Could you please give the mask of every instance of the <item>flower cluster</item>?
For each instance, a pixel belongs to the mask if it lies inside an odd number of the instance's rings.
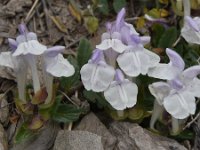
[[[144,75],[148,74],[149,70],[154,67],[158,65],[160,58],[158,55],[144,48],[144,45],[150,41],[150,36],[140,36],[131,24],[126,23],[124,19],[125,15],[125,9],[123,8],[118,14],[116,21],[107,23],[106,26],[107,32],[103,33],[101,39],[101,44],[97,45],[90,60],[82,67],[81,72],[81,78],[84,85],[87,90],[91,90],[97,92],[103,92],[106,99],[115,109],[119,110],[123,110],[127,108],[133,107],[136,103],[137,99],[138,89],[137,85],[131,81],[131,77],[136,77],[141,74]]]
[[[48,95],[47,99],[46,99],[45,103],[49,103],[50,102],[52,97],[53,77],[59,77],[63,76],[67,77],[73,75],[74,73],[74,67],[63,57],[61,53],[65,48],[66,47],[60,46],[56,46],[49,48],[48,48],[44,45],[38,42],[36,33],[30,32],[29,32],[24,24],[20,24],[19,29],[20,35],[17,36],[16,40],[12,39],[8,39],[8,40],[11,50],[10,52],[2,52],[0,55],[0,65],[3,66],[9,67],[13,69],[16,75],[16,78],[18,87],[19,99],[23,101],[24,102],[26,102],[25,89],[28,69],[32,70],[31,71],[33,83],[34,93],[37,93],[41,88],[39,77],[38,75],[37,62],[38,57],[41,57],[43,76],[44,82],[45,80],[45,85]]]
[[[149,85],[149,89],[151,93],[156,99],[156,104],[154,104],[158,106],[153,108],[158,110],[154,110],[154,114],[152,115],[151,126],[153,128],[155,122],[161,112],[162,109],[159,109],[159,105],[164,107],[166,111],[170,114],[176,119],[183,119],[187,118],[190,114],[194,114],[196,109],[195,97],[200,97],[199,88],[200,90],[200,81],[197,77],[198,74],[200,74],[200,67],[199,65],[195,66],[193,66],[184,70],[185,66],[185,64],[183,60],[180,55],[170,49],[167,49],[166,52],[170,60],[170,64],[159,64],[165,66],[161,67],[158,64],[158,66],[151,70],[154,77],[162,79],[167,79],[167,82],[160,81]],[[173,69],[169,69],[169,67],[174,67]]]
[[[200,95],[198,91],[200,87],[200,81],[197,77],[200,72],[200,66],[198,65],[185,69],[185,63],[178,53],[168,48],[166,49],[166,53],[170,60],[169,64],[160,63],[160,57],[156,54],[144,48],[144,45],[150,41],[150,37],[146,36],[140,36],[131,24],[129,24],[124,21],[125,13],[125,9],[122,9],[118,14],[117,19],[113,22],[107,23],[106,26],[107,32],[102,34],[101,43],[97,45],[90,60],[82,68],[80,72],[83,84],[87,90],[91,90],[95,92],[103,92],[106,100],[117,110],[123,110],[134,106],[137,102],[138,86],[132,81],[134,77],[136,77],[141,74],[167,81],[156,82],[149,85],[150,92],[155,98],[154,107],[150,124],[150,126],[153,130],[156,120],[163,115],[163,111],[166,110],[172,117],[172,131],[177,134],[179,125],[178,120],[187,118],[189,115],[193,115],[196,110],[196,98],[200,97]],[[192,18],[188,16],[185,16],[185,23],[180,34],[189,42],[194,43],[199,43],[200,35],[200,23],[199,18]]]

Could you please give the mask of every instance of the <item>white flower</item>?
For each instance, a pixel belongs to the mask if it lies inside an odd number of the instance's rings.
[[[104,91],[104,94],[105,98],[112,106],[114,108],[117,110],[123,110],[127,108],[133,107],[136,104],[137,100],[138,89],[136,84],[134,83],[133,83],[127,79],[124,79],[124,77],[122,73],[119,69],[116,70],[115,81],[112,82],[108,89]]]
[[[27,70],[27,66],[23,58],[24,57],[16,56],[18,57],[12,56],[12,52],[2,52],[0,55],[0,65],[3,66],[8,67],[13,69],[16,76],[16,78],[18,89],[19,99],[23,101],[24,103],[26,100],[25,91]],[[17,43],[12,39],[8,39],[8,40],[13,52],[16,49],[17,45]]]
[[[89,60],[87,64],[86,64],[82,67],[80,72],[81,74],[81,78],[85,88],[88,90],[92,90],[96,92],[101,92],[108,88],[108,87],[112,81],[114,77],[115,72],[114,68],[106,64],[102,57],[104,57],[101,55],[103,55],[102,51],[98,50],[96,50],[93,55],[91,59]]]
[[[185,40],[189,43],[200,44],[200,18],[198,17],[191,18],[190,16],[186,16],[184,19],[184,25],[181,31],[181,34]]]
[[[66,48],[63,46],[55,46],[46,50],[44,54],[43,55],[44,60],[46,69],[44,70],[50,74],[55,77],[61,77],[63,76],[68,77],[73,75],[75,71],[74,67],[69,63],[67,59],[64,58],[62,54],[59,54]]]
[[[169,57],[171,57],[170,60],[171,61],[169,65],[175,67],[179,70],[174,73],[175,74],[173,79],[169,79],[167,83],[161,82],[154,83],[150,85],[149,86],[150,91],[154,96],[160,105],[163,105],[167,112],[171,114],[174,118],[178,119],[182,119],[187,118],[190,114],[194,114],[196,109],[195,97],[200,97],[199,91],[200,87],[200,81],[197,77],[197,76],[200,72],[200,66],[194,66],[184,70],[184,63],[181,57],[176,53],[169,49],[167,51]],[[171,74],[167,74],[167,71],[165,77],[163,73],[163,78],[169,78],[168,75],[171,76]],[[168,72],[171,72],[175,70],[173,70],[168,70]],[[158,73],[158,76],[160,76],[160,73]]]

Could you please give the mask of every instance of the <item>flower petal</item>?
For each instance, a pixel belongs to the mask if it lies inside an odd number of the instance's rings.
[[[17,48],[13,54],[13,56],[25,55],[29,54],[36,55],[40,55],[44,53],[47,49],[47,47],[41,44],[36,40],[31,40],[31,41],[20,43]]]
[[[200,74],[200,65],[195,65],[197,66],[193,66],[183,71],[183,75],[185,78],[192,79],[196,77],[196,76]]]
[[[114,108],[118,110],[123,110],[127,108],[128,107],[133,107],[136,103],[137,99],[138,89],[136,84],[129,81],[130,80],[125,79],[121,84],[119,84],[115,81],[112,82],[110,87],[104,92],[104,95],[106,99],[112,106]]]
[[[165,97],[169,94],[171,89],[170,88],[169,84],[168,84],[164,82],[156,82],[154,83],[149,85],[149,89],[151,94],[156,98],[157,102],[161,105],[163,104],[163,101],[164,97]]]
[[[55,47],[48,48],[45,52],[45,54],[49,56],[50,57],[54,57],[65,50],[65,47],[63,46],[53,46]]]
[[[84,85],[87,90],[92,90],[96,92],[101,92],[108,88],[108,87],[112,81],[114,77],[115,72],[114,68],[108,65],[101,65],[89,63],[87,64],[86,64],[82,67],[80,72],[81,74],[81,78]]]
[[[156,54],[152,52],[151,51],[144,48],[144,52],[149,56],[149,67],[154,67],[160,62],[160,58],[159,55]]]
[[[142,46],[143,45],[145,45],[149,43],[151,38],[150,36],[141,36],[140,38]]]
[[[66,59],[60,54],[58,54],[57,57],[52,57],[44,56],[44,58],[46,66],[46,71],[52,75],[53,76],[57,77],[61,77],[63,76],[68,77],[74,74],[75,71],[73,66],[69,63],[67,59]]]
[[[139,34],[135,29],[132,24],[126,23],[125,21],[125,25],[129,28],[130,35],[134,34],[135,35],[139,35]]]
[[[189,92],[185,91],[181,91],[183,92],[176,93],[172,95],[170,95],[165,98],[163,103],[165,108],[167,112],[171,114],[174,118],[179,119],[184,119],[190,115],[190,114],[194,114],[196,109],[195,97]]]
[[[170,60],[170,64],[171,64],[176,67],[180,69],[180,71],[183,71],[185,67],[185,64],[182,58],[179,54],[172,50],[168,48],[167,47],[166,52]]]
[[[10,47],[12,50],[13,51],[17,49],[17,45],[18,45],[16,41],[14,39],[8,38],[8,42]]]
[[[200,31],[200,29],[198,25],[190,16],[186,16],[185,19],[185,20],[191,28],[192,28],[198,32]]]
[[[194,78],[193,81],[189,81],[191,82],[187,84],[187,90],[191,92],[194,96],[199,98],[200,96],[200,91],[199,93],[200,85],[200,80],[198,78]]]
[[[139,75],[140,73],[145,74],[148,72],[149,66],[149,59],[148,55],[147,55],[141,51],[135,51],[137,52],[129,51],[131,52],[126,52],[118,56],[117,60],[118,64],[123,71],[129,76],[135,77]],[[146,60],[147,61],[142,61],[142,60]]]
[[[133,76],[134,77],[138,76],[141,72],[141,64],[140,60],[137,59],[137,57],[134,52],[126,52],[118,56],[117,61],[119,66],[125,73],[126,74],[129,76]]]
[[[170,65],[168,64],[163,64],[161,63],[159,64],[155,67],[154,68],[150,68],[148,72],[148,76],[161,79],[171,80],[175,78],[180,72],[178,68]]]
[[[3,66],[8,67],[14,69],[15,67],[15,63],[14,65],[13,58],[11,52],[2,52],[0,55],[0,65]]]
[[[102,50],[106,50],[112,47],[111,43],[111,39],[107,39],[103,40],[99,45],[96,45],[96,48]]]
[[[120,29],[124,24],[124,19],[125,15],[126,11],[125,13],[125,8],[122,8],[119,12],[117,16],[116,23],[116,30],[120,30]]]
[[[101,39],[102,41],[106,39],[110,39],[110,34],[106,32],[102,34]]]
[[[123,51],[129,47],[127,46],[124,44],[123,44],[121,40],[116,39],[112,39],[112,49],[119,53],[125,52]]]

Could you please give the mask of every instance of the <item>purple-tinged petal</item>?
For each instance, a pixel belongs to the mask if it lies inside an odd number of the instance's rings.
[[[97,49],[95,50],[94,51],[90,60],[91,60],[92,63],[98,63],[101,59],[102,61],[103,53],[101,50]]]
[[[120,69],[116,69],[115,78],[115,79],[118,83],[122,83],[120,82],[124,81],[124,75]]]
[[[131,35],[134,34],[135,35],[139,35],[139,34],[135,29],[132,24],[126,23],[125,21],[125,26],[129,28],[129,31]]]
[[[12,50],[13,51],[17,49],[17,45],[18,45],[16,41],[14,39],[8,38],[8,42],[10,47]]]
[[[183,76],[187,78],[192,79],[196,77],[196,76],[200,74],[200,65],[195,65],[197,66],[193,66],[183,71]]]
[[[183,88],[183,83],[180,79],[176,78],[177,79],[171,80],[169,82],[170,86],[174,89],[179,90]]]
[[[124,19],[125,15],[126,11],[125,13],[125,8],[122,8],[119,12],[117,16],[116,23],[116,30],[119,31],[120,29],[124,24]]]
[[[186,16],[185,19],[185,20],[191,28],[192,28],[197,32],[199,32],[200,30],[199,26],[197,24],[190,16]]]
[[[121,36],[119,32],[113,32],[111,36],[112,39],[117,39],[121,40]]]
[[[20,34],[25,35],[28,31],[28,30],[25,24],[23,23],[21,24],[19,24],[18,29],[20,33]]]
[[[57,56],[57,55],[65,50],[65,47],[63,46],[53,46],[55,47],[48,48],[45,52],[45,54],[49,57],[53,57]]]
[[[132,42],[134,42],[136,44],[140,44],[141,42],[141,38],[140,37],[136,35],[132,35],[131,38]]]
[[[168,48],[167,47],[166,52],[170,60],[170,64],[171,64],[179,69],[181,70],[179,71],[183,71],[185,66],[185,64],[182,58],[179,54],[172,50]]]

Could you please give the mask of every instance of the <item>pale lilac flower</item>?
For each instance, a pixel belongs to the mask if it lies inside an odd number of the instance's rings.
[[[197,76],[200,72],[200,66],[194,66],[184,70],[185,65],[184,62],[180,56],[175,52],[169,49],[167,49],[167,53],[170,58],[171,64],[167,64],[173,66],[177,68],[178,71],[173,72],[176,74],[172,80],[171,77],[171,73],[169,73],[175,71],[168,69],[169,75],[166,71],[166,75],[162,74],[164,79],[171,78],[166,83],[164,82],[157,82],[150,85],[149,86],[150,91],[152,94],[156,99],[159,105],[163,105],[167,112],[177,119],[183,119],[187,117],[191,114],[194,114],[196,109],[195,97],[200,97],[200,95],[198,91],[200,87],[200,81],[197,77]],[[156,74],[160,77],[159,73]],[[168,67],[166,66],[166,68],[170,68]]]
[[[184,21],[184,25],[181,31],[181,34],[185,40],[189,43],[200,44],[200,17],[196,17],[192,18],[189,16],[185,16]]]
[[[43,54],[47,48],[47,47],[39,43],[37,39],[37,35],[36,34],[32,32],[28,32],[28,31],[25,24],[21,24],[20,23],[19,28],[20,35],[16,37],[17,46],[16,50],[11,54],[14,56],[21,56],[26,61],[29,66],[31,70],[33,83],[34,91],[35,93],[40,90],[40,83],[37,68],[37,60],[36,56]]]
[[[34,91],[35,93],[39,91],[41,87],[40,84],[38,73],[37,64],[38,55],[42,60],[43,79],[45,80],[45,85],[47,90],[48,96],[47,101],[46,99],[45,103],[49,103],[52,97],[53,79],[53,77],[59,77],[63,76],[68,77],[74,74],[75,71],[73,66],[69,63],[67,59],[65,59],[61,53],[65,48],[66,47],[61,46],[57,46],[47,49],[47,47],[43,45],[38,42],[37,37],[35,33],[29,32],[24,24],[20,24],[19,27],[20,34],[17,38],[16,41],[12,39],[9,39],[9,44],[12,49],[12,52],[6,52],[1,54],[0,57],[2,57],[0,64],[1,64],[8,67],[13,68],[16,74],[18,85],[19,94],[19,98],[25,101],[25,89],[27,74],[27,70],[28,66],[30,67],[32,74],[33,83]]]
[[[170,66],[165,66],[168,71],[165,71],[164,67],[163,66],[160,73],[158,69],[155,69],[159,72],[156,74],[158,78],[160,78],[162,73],[162,79],[168,79],[167,82],[156,82],[152,84],[149,85],[149,89],[151,93],[155,98],[156,100],[154,103],[154,107],[151,119],[150,126],[153,130],[155,122],[161,116],[164,109],[172,116],[172,130],[175,134],[178,132],[179,128],[179,120],[177,119],[184,119],[188,117],[189,115],[193,115],[194,114],[196,110],[196,106],[195,97],[200,97],[199,91],[200,87],[200,81],[197,77],[198,74],[200,74],[200,66],[194,66],[184,70],[185,65],[183,59],[175,52],[169,49],[166,49],[167,53],[170,59],[170,64],[167,64]],[[165,74],[161,72],[164,70]],[[174,68],[170,67],[174,65]],[[175,67],[178,70],[174,70]],[[172,73],[174,77],[173,79],[172,77]]]
[[[107,89],[114,77],[115,71],[113,67],[108,65],[105,61],[104,59],[103,52],[97,49],[96,49],[93,54],[91,59],[89,60],[87,64],[86,64],[82,67],[80,72],[81,74],[81,78],[85,88],[88,90],[92,90],[96,92],[101,92]]]
[[[123,73],[122,74],[121,70],[117,69],[116,72],[115,76],[115,80],[113,81],[112,82],[108,89],[104,91],[104,95],[106,99],[112,106],[114,108],[117,110],[123,110],[127,108],[133,107],[136,103],[137,100],[138,88],[136,84],[132,82],[127,79],[125,79]]]
[[[47,90],[48,96],[45,102],[47,105],[51,100],[53,91],[53,77],[68,77],[73,75],[75,71],[74,67],[69,63],[67,59],[65,59],[61,53],[62,52],[64,51],[65,47],[63,46],[53,46],[55,47],[48,48],[42,55],[42,59],[44,64],[43,65],[43,77],[45,81],[45,85]]]
[[[23,101],[24,102],[26,101],[25,90],[26,83],[27,67],[25,60],[24,61],[23,57],[17,56],[12,56],[12,52],[2,52],[0,55],[0,65],[3,66],[8,67],[13,69],[16,76],[17,85],[18,89],[19,99]],[[17,47],[17,45],[16,41],[12,39],[8,39],[8,41],[12,51],[15,51]]]

